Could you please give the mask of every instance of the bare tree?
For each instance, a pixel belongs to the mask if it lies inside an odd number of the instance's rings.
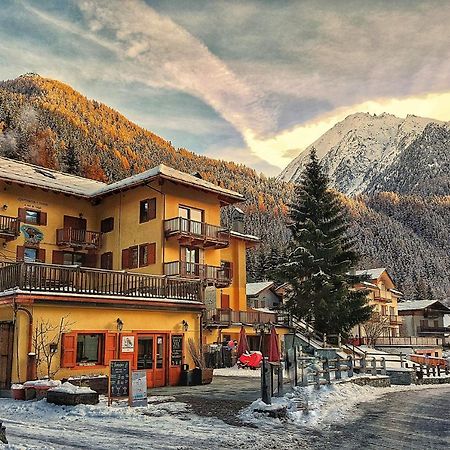
[[[390,321],[388,316],[384,316],[377,312],[374,312],[369,320],[362,324],[364,329],[369,345],[374,345],[376,339],[384,335],[386,331],[388,331],[390,327]]]
[[[52,324],[49,320],[42,320],[36,323],[35,329],[33,335],[33,346],[36,358],[36,368],[38,374],[42,364],[45,364],[46,376],[50,379],[54,377],[60,368],[52,371],[52,362],[54,357],[60,346],[63,334],[69,332],[72,324],[68,322],[68,316],[63,316],[57,325]]]

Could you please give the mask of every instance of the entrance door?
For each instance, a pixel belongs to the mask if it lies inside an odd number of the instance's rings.
[[[166,336],[162,334],[150,334],[138,336],[138,351],[137,368],[140,370],[146,370],[147,374],[147,386],[150,388],[164,386],[167,384],[166,379],[166,370],[168,357]]]
[[[12,361],[13,353],[13,340],[14,330],[12,322],[0,322],[0,389],[9,389],[11,384]]]

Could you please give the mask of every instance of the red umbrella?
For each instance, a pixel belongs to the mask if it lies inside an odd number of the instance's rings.
[[[249,347],[245,330],[244,326],[241,326],[241,330],[240,330],[238,346],[237,351],[237,356],[239,357],[244,353],[249,351]]]
[[[268,361],[270,362],[279,363],[280,361],[280,354],[278,340],[278,336],[276,332],[274,325],[271,329],[269,340],[269,344]]]

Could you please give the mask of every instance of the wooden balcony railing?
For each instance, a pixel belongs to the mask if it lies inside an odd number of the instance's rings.
[[[205,324],[208,326],[214,326],[218,325],[229,326],[233,324],[247,324],[251,325],[261,323],[285,324],[285,316],[280,316],[276,313],[266,313],[258,311],[254,311],[250,310],[246,311],[236,311],[229,309],[214,309],[206,311],[205,318]]]
[[[20,221],[18,217],[12,217],[0,215],[0,237],[8,239],[15,239],[20,233]]]
[[[99,232],[80,229],[70,228],[64,228],[60,229],[57,229],[57,245],[62,246],[90,249],[96,249],[100,248],[101,244],[101,233]]]
[[[213,283],[219,287],[226,287],[231,283],[232,277],[232,271],[231,267],[222,267],[203,264],[178,261],[174,261],[172,262],[165,263],[164,270],[165,275],[170,276],[179,276],[185,278],[199,279],[204,282]]]
[[[175,217],[164,221],[164,230],[166,237],[176,237],[194,246],[205,247],[224,248],[229,246],[230,240],[230,230],[227,228],[202,222],[192,220],[179,217]]]
[[[417,327],[417,331],[418,333],[431,334],[435,334],[450,333],[450,327],[445,327],[423,326],[419,326]]]
[[[164,298],[202,301],[202,287],[200,282],[192,280],[183,280],[146,274],[69,266],[51,264],[20,262],[18,263],[3,263],[0,267],[0,292],[18,289],[25,291],[34,291],[97,295],[102,296],[118,296],[142,298]]]
[[[409,337],[380,337],[375,339],[375,345],[382,346],[384,345],[389,346],[442,346],[443,342],[442,338],[434,337],[420,337],[413,336]]]

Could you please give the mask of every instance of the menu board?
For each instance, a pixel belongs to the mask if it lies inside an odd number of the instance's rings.
[[[111,360],[110,363],[109,391],[109,400],[116,398],[129,397],[130,393],[130,360]]]
[[[132,370],[131,387],[131,406],[147,406],[147,370]]]
[[[171,365],[174,366],[178,366],[182,364],[182,352],[183,336],[181,335],[172,335],[171,338]]]

